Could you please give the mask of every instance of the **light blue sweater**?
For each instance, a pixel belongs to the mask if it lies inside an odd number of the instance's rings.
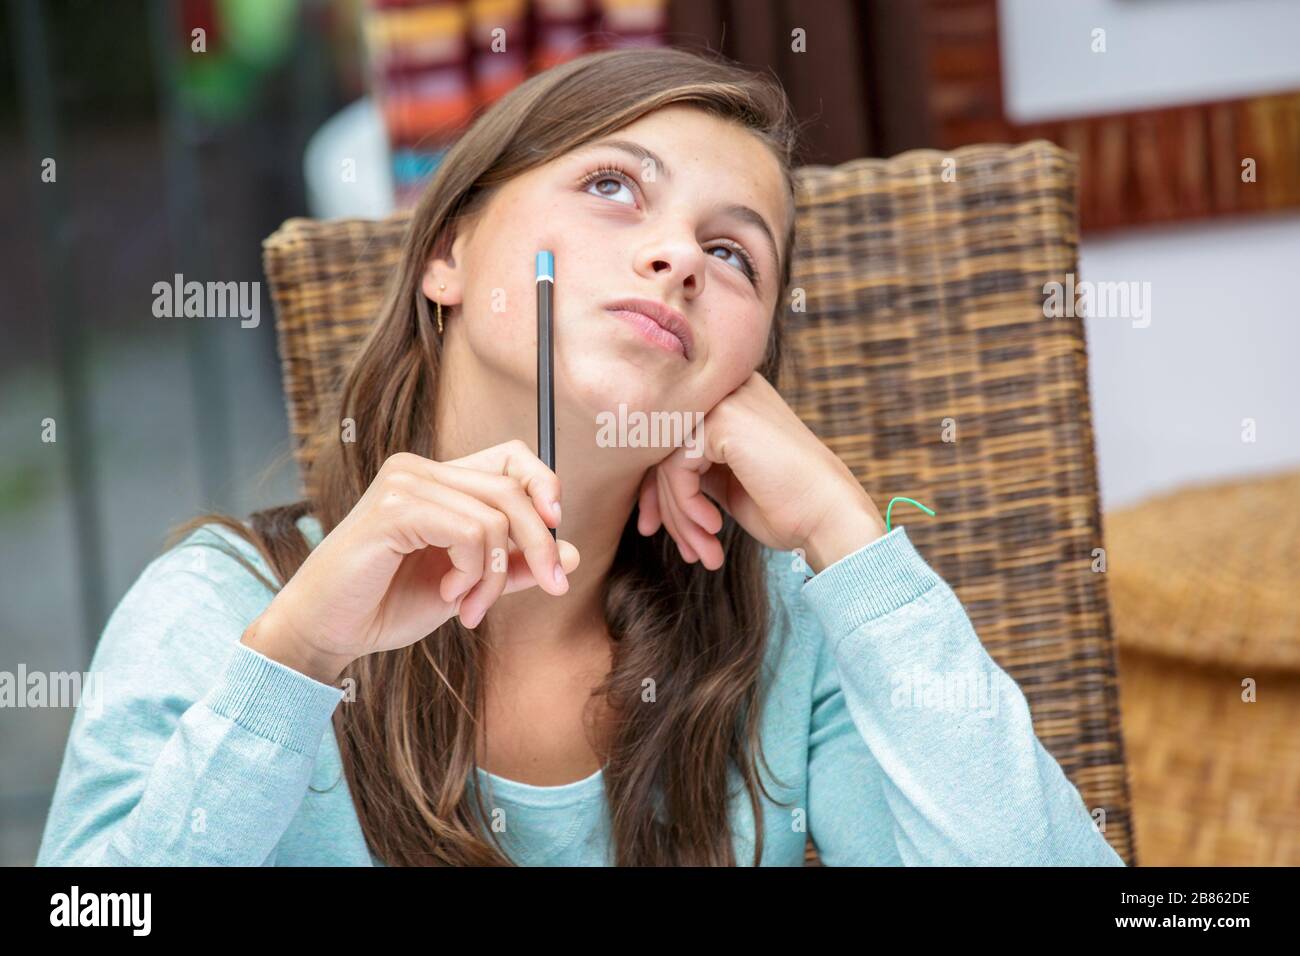
[[[780,806],[763,799],[764,865],[801,866],[809,833],[825,865],[1125,865],[1100,833],[1078,791],[1036,737],[1022,691],[987,654],[956,595],[919,554],[901,525],[810,577],[793,553],[767,551],[773,632],[764,674],[771,685],[761,719],[763,750],[778,780],[759,769]],[[380,865],[365,843],[342,770],[331,716],[345,692],[271,660],[239,642],[246,627],[269,603],[272,595],[232,558],[205,544],[218,534],[274,579],[253,547],[216,525],[207,525],[149,564],[112,613],[91,664],[103,687],[103,708],[77,709],[37,861],[38,865]],[[602,773],[561,786],[541,787],[508,780],[478,769],[487,807],[504,811],[503,845],[520,865],[607,865],[611,858]],[[754,815],[733,767],[732,833],[738,863],[753,862]],[[314,547],[322,533],[310,515],[298,522]]]

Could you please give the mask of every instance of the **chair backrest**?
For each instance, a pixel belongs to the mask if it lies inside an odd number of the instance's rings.
[[[1071,308],[1064,317],[1048,317],[1044,303],[1049,282],[1067,283],[1077,264],[1077,159],[1049,142],[1035,141],[1015,146],[973,145],[947,153],[919,149],[895,157],[800,168],[797,175],[797,238],[781,391],[796,412],[852,470],[881,507],[894,495],[907,495],[937,511],[933,517],[896,505],[895,518],[962,600],[987,650],[1025,691],[1039,738],[1079,789],[1111,845],[1131,866],[1136,862],[1117,699],[1116,662],[1104,574],[1094,570],[1102,541],[1083,323]],[[290,220],[264,243],[264,263],[274,298],[290,422],[300,469],[310,467],[308,436],[355,347],[371,325],[397,258],[408,219],[399,215],[383,222]]]

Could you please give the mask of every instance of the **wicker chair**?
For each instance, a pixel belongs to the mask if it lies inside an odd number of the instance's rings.
[[[1045,140],[1013,146],[974,145],[946,154],[926,150],[798,170],[798,234],[791,284],[806,291],[806,310],[786,313],[788,367],[782,370],[781,391],[796,412],[852,469],[880,504],[899,494],[917,498],[938,512],[909,521],[909,536],[960,596],[987,650],[1026,692],[1038,736],[1080,790],[1114,849],[1131,865],[1136,863],[1116,687],[1116,649],[1110,626],[1105,575],[1094,572],[1094,550],[1102,545],[1083,327],[1080,318],[1044,318],[1044,284],[1075,272],[1077,260],[1076,159]],[[264,242],[264,263],[273,294],[289,414],[298,463],[305,474],[310,465],[307,439],[325,397],[337,388],[343,366],[375,315],[408,220],[401,214],[383,222],[290,220]],[[810,840],[807,862],[818,863]]]

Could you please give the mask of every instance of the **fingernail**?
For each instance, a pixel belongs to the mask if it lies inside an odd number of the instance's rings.
[[[559,501],[551,501],[551,507],[556,517],[557,523],[560,518],[561,514],[561,507]]]
[[[554,567],[554,572],[553,576],[556,584],[560,586],[565,586],[567,582],[566,576],[561,564],[557,563]]]

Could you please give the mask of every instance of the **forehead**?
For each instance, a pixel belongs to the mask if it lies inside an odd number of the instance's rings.
[[[599,144],[613,140],[637,142],[660,158],[656,172],[668,179],[691,179],[703,186],[731,186],[745,191],[749,199],[769,201],[778,213],[785,202],[785,183],[775,153],[757,135],[736,122],[690,107],[672,106],[650,113],[616,131],[575,148],[574,153],[598,150]],[[738,195],[724,198],[743,199]]]

